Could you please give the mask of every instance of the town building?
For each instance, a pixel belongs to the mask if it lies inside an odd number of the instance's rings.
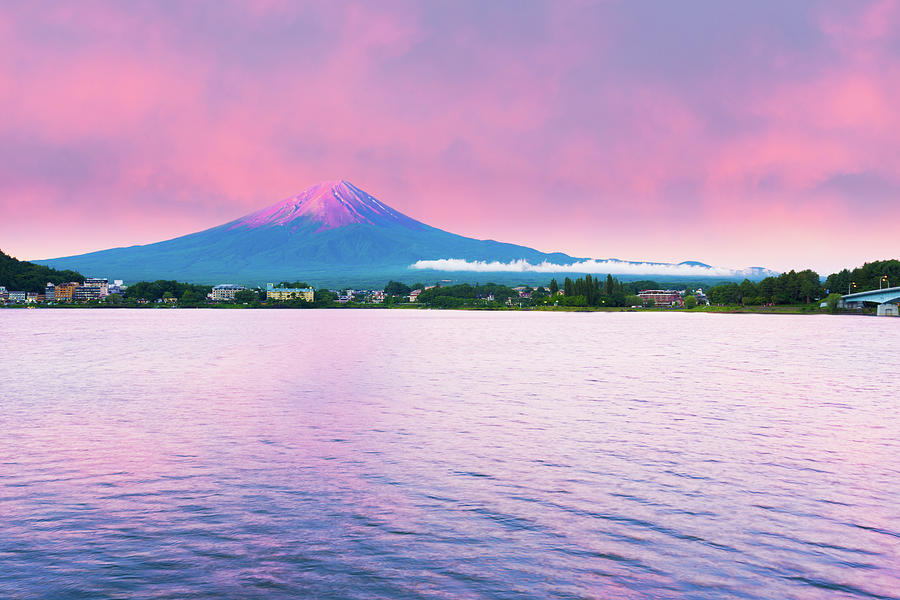
[[[96,300],[100,300],[103,296],[101,295],[103,290],[99,285],[93,285],[89,286],[83,285],[78,285],[73,291],[71,300],[75,302],[84,302]]]
[[[69,282],[67,283],[61,283],[55,286],[54,296],[55,302],[73,302],[75,290],[81,285],[77,282]]]
[[[34,292],[27,292],[25,301],[27,304],[42,303],[45,301],[45,295]]]
[[[236,292],[246,290],[246,288],[236,284],[219,284],[212,288],[211,292],[208,296],[209,299],[215,301],[223,301],[234,302]]]
[[[638,294],[644,304],[648,304],[652,300],[656,306],[683,306],[684,302],[683,291],[675,290],[641,290]]]
[[[87,288],[96,288],[97,292],[91,291],[85,293],[89,296],[99,298],[104,298],[109,295],[109,283],[107,278],[86,278],[82,287]]]
[[[25,304],[27,295],[25,291],[7,291],[9,303],[20,303]]]
[[[123,285],[123,280],[114,280],[113,284],[109,285],[109,294],[117,294],[122,295],[127,287]]]
[[[385,299],[385,294],[383,290],[376,290],[372,291],[368,298],[370,302],[378,304],[379,303],[383,303]]]
[[[411,291],[411,292],[409,296],[409,301],[412,302],[417,302],[419,296],[423,290],[419,289],[418,289]]]
[[[5,286],[0,286],[0,301],[6,302],[8,299],[8,294],[7,290]]]
[[[52,282],[48,282],[45,287],[45,294],[44,294],[46,302],[53,302],[55,299],[55,286]]]
[[[313,302],[315,298],[315,290],[312,288],[275,288],[273,283],[267,283],[266,295],[267,301],[286,301],[298,299],[309,302]]]

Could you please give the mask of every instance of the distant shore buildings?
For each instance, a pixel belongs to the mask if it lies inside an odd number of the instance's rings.
[[[56,284],[49,282],[45,285],[44,293],[19,291],[7,291],[5,287],[0,287],[0,302],[15,304],[26,303],[24,304],[71,302],[85,302],[104,299],[109,296],[111,292],[108,279],[104,278],[86,278],[84,282],[67,282]],[[122,288],[122,280],[116,280],[115,293],[120,293]]]
[[[642,290],[637,294],[644,305],[652,303],[656,306],[684,307],[684,300],[686,295],[692,295],[697,299],[697,303],[701,305],[710,304],[702,289],[699,289],[692,292],[689,290],[656,290],[649,289]]]
[[[220,284],[213,287],[208,297],[209,299],[217,302],[224,301],[234,302],[236,293],[248,289],[243,286],[235,284]]]
[[[276,288],[273,283],[267,283],[266,296],[267,300],[284,301],[288,301],[297,299],[304,300],[312,303],[315,299],[315,291],[312,287],[306,288],[290,288],[280,287]]]
[[[644,304],[648,304],[652,303],[656,306],[683,306],[684,300],[683,291],[673,290],[642,290],[637,294]]]
[[[108,279],[104,278],[86,278],[83,284],[76,286],[73,291],[72,300],[78,302],[82,302],[94,300],[99,300],[105,298],[109,295],[109,288]]]
[[[60,283],[55,286],[54,297],[54,301],[59,302],[71,302],[74,298],[74,292],[80,284],[77,282],[69,282],[67,283]]]

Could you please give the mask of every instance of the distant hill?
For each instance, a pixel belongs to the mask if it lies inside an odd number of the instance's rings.
[[[443,231],[402,214],[345,180],[322,182],[295,196],[218,227],[154,244],[111,249],[82,255],[36,261],[49,266],[78,270],[92,276],[134,280],[172,279],[211,284],[228,281],[249,284],[302,279],[318,285],[347,286],[383,285],[387,279],[432,281],[448,279],[512,281],[547,280],[555,274],[606,273],[643,278],[670,274],[685,278],[728,278],[732,273],[694,262],[676,265],[622,261],[593,261],[491,240],[478,240]],[[734,278],[767,276],[762,272],[733,274]]]
[[[47,282],[58,283],[73,281],[83,282],[84,278],[80,273],[70,270],[59,270],[25,261],[21,261],[0,251],[0,286],[6,287],[10,291],[43,292]]]

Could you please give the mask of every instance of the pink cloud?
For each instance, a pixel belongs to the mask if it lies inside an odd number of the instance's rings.
[[[0,139],[5,141],[6,167],[0,167],[0,244],[22,257],[45,257],[163,239],[214,225],[258,209],[325,179],[346,178],[414,218],[463,234],[507,240],[583,256],[667,260],[698,259],[719,264],[835,268],[850,260],[882,258],[884,224],[900,216],[898,202],[885,200],[898,190],[900,124],[892,100],[900,95],[897,37],[900,14],[893,2],[785,8],[782,23],[750,8],[714,15],[726,36],[677,14],[655,30],[640,6],[534,3],[513,12],[465,3],[450,5],[334,3],[298,7],[295,3],[269,2],[264,4],[196,3],[165,11],[155,4],[60,4],[0,9]],[[856,237],[859,254],[851,257],[830,243],[838,235]],[[871,198],[848,190],[855,181],[879,181]],[[778,231],[778,242],[759,244],[760,235]]]

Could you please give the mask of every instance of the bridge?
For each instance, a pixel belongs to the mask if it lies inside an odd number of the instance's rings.
[[[880,316],[898,316],[898,303],[900,303],[900,286],[894,287],[855,293],[842,296],[842,303],[844,307],[851,308],[861,308],[864,302],[868,302],[878,304],[877,313]]]

